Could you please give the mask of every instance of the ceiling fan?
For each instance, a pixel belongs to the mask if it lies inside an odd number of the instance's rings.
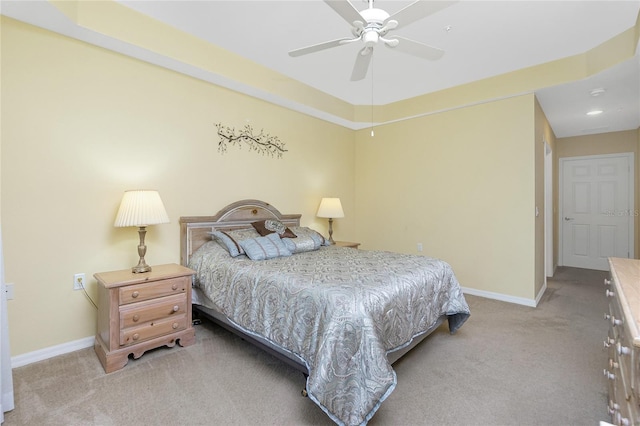
[[[368,8],[358,12],[349,0],[323,0],[327,4],[352,26],[351,31],[354,37],[337,39],[289,51],[289,56],[296,57],[327,49],[360,41],[364,42],[364,46],[357,55],[351,77],[352,81],[362,80],[366,76],[374,48],[380,41],[386,46],[407,54],[430,60],[437,60],[443,56],[444,51],[410,39],[394,35],[391,39],[386,37],[389,31],[397,29],[407,25],[452,5],[455,1],[429,1],[419,0],[414,2],[392,15],[383,10],[372,7],[375,0],[368,0]]]

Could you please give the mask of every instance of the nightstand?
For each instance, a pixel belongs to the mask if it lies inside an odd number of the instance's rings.
[[[353,242],[339,241],[335,241],[335,245],[339,247],[344,247],[353,248],[357,249],[359,247],[360,243]]]
[[[133,273],[131,269],[93,274],[98,282],[98,308],[97,331],[94,347],[96,353],[107,374],[120,369],[127,364],[130,353],[136,360],[148,350],[162,346],[172,347],[178,342],[182,347],[195,343],[195,331],[192,326],[191,290],[193,270],[176,264],[152,266],[152,271],[145,273]]]

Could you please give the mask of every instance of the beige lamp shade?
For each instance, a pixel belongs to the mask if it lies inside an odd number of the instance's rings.
[[[317,212],[317,217],[326,218],[343,218],[344,214],[341,203],[339,198],[322,198],[319,208]]]
[[[120,205],[114,225],[116,227],[141,226],[145,226],[170,222],[162,201],[158,192],[154,190],[133,190],[125,192]]]

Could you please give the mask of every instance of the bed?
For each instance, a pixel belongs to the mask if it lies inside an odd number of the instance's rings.
[[[214,216],[181,217],[181,264],[194,269],[194,313],[221,325],[301,371],[307,376],[306,393],[335,423],[342,425],[366,424],[395,387],[397,380],[392,364],[447,320],[450,332],[455,333],[469,317],[470,312],[452,268],[445,262],[427,257],[389,252],[360,250],[329,245],[321,234],[307,227],[300,226],[301,214],[283,214],[267,203],[257,200],[243,200],[226,206]]]

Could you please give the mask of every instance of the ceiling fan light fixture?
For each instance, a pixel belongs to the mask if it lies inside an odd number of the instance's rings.
[[[363,34],[362,39],[365,43],[367,46],[371,46],[376,45],[379,39],[379,35],[377,31],[371,30],[366,30]]]

